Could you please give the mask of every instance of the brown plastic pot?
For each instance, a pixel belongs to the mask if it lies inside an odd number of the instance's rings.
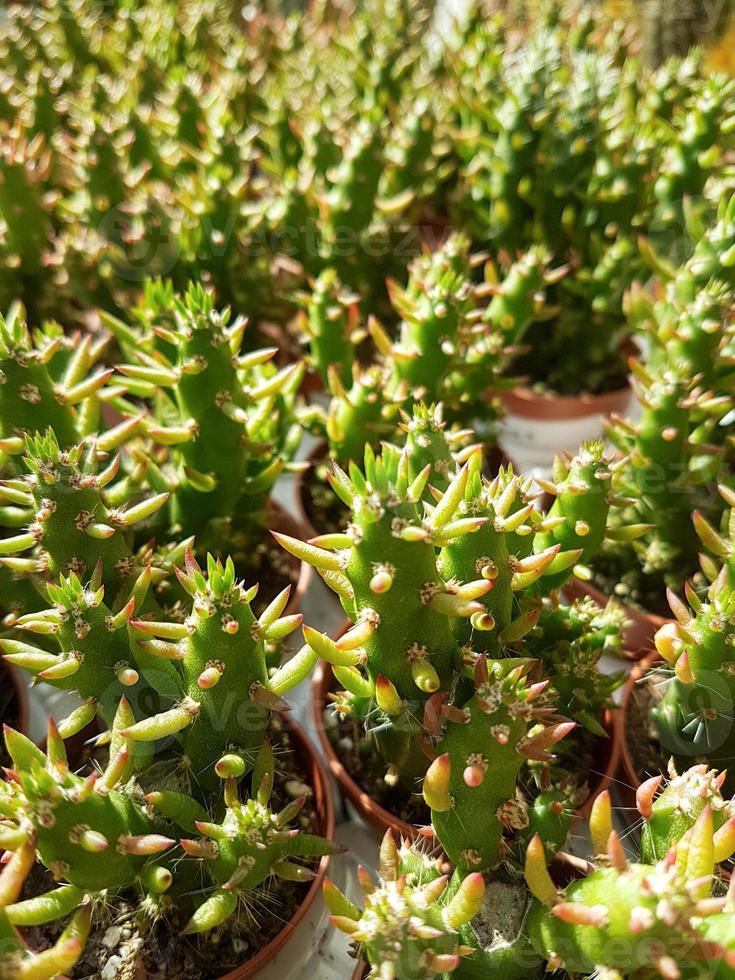
[[[617,717],[620,713],[619,709],[608,709],[605,713],[603,720],[603,725],[608,738],[598,740],[601,747],[599,770],[590,775],[589,794],[587,798],[578,809],[575,821],[585,819],[590,813],[595,800],[600,794],[611,787],[615,781],[620,765],[620,757],[621,747],[618,735]]]
[[[286,713],[279,713],[283,726],[289,733],[295,754],[299,761],[308,783],[313,789],[315,811],[321,820],[317,831],[320,835],[330,840],[334,837],[335,815],[330,783],[324,767],[303,728]],[[272,962],[287,943],[312,908],[321,890],[330,860],[329,856],[323,856],[320,861],[318,869],[300,906],[278,934],[252,958],[233,970],[220,976],[218,980],[244,980],[257,976]],[[94,733],[94,727],[90,726],[68,743],[73,742],[72,752],[82,748],[86,737]],[[58,980],[69,980],[65,976]],[[70,762],[73,757],[70,751]]]
[[[619,746],[620,770],[621,777],[617,784],[617,793],[624,808],[623,813],[624,820],[628,814],[630,824],[639,823],[636,807],[636,792],[642,782],[634,764],[627,737],[628,712],[636,684],[650,670],[664,661],[655,650],[650,652],[634,666],[622,690],[621,702],[615,718],[616,740]]]
[[[650,613],[646,613],[630,608],[622,602],[629,624],[625,631],[624,645],[628,658],[637,661],[647,656],[654,647],[654,638],[657,631],[664,625],[672,620]],[[597,605],[603,608],[607,605],[608,596],[588,582],[584,582],[573,577],[564,587],[565,593],[572,599],[588,597],[593,599]]]
[[[308,525],[304,525],[301,521],[289,514],[280,503],[271,499],[268,506],[268,528],[301,540],[313,535],[309,533]],[[290,565],[298,576],[283,615],[292,615],[298,612],[303,598],[310,584],[312,575],[312,566],[288,554],[287,557]]]
[[[524,385],[518,385],[512,389],[498,392],[506,410],[522,417],[547,421],[562,421],[597,415],[607,416],[626,409],[630,395],[630,386],[626,384],[623,388],[597,395],[585,394],[570,396],[551,393],[539,393]]]

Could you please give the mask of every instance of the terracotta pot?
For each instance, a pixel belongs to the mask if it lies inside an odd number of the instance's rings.
[[[0,660],[0,714],[6,720],[13,720],[14,726],[23,734],[27,734],[29,722],[29,707],[27,689],[27,684],[21,672],[11,664]]]
[[[641,660],[654,648],[654,637],[659,628],[672,620],[650,613],[645,613],[628,607],[622,603],[630,623],[625,632],[625,649],[629,658],[633,660]],[[564,588],[565,593],[572,599],[588,597],[593,599],[602,609],[607,605],[608,597],[593,585],[573,577]]]
[[[394,834],[412,840],[418,836],[418,829],[395,816],[375,802],[354,780],[338,757],[326,732],[323,715],[333,678],[332,670],[329,664],[319,663],[312,680],[310,706],[312,725],[330,770],[337,781],[343,795],[355,809],[362,820],[382,837],[388,829],[393,830]],[[345,631],[343,627],[338,635]]]
[[[551,393],[539,393],[524,385],[519,385],[514,388],[499,393],[506,410],[522,417],[550,421],[564,421],[598,415],[606,416],[626,408],[630,394],[629,384],[622,388],[596,395],[584,394],[570,396]]]
[[[566,451],[574,453],[584,441],[603,437],[604,421],[613,411],[625,415],[630,399],[630,386],[600,395],[559,396],[552,394],[540,394],[521,384],[513,389],[498,393],[506,412],[502,430],[501,441],[505,449],[519,464],[522,471],[549,471],[556,455]]]
[[[335,825],[335,812],[329,779],[322,763],[304,730],[288,713],[280,714],[284,729],[288,730],[295,753],[302,767],[308,783],[313,789],[315,809],[320,819],[319,835],[333,840]],[[317,872],[299,908],[276,936],[253,957],[233,970],[220,976],[218,980],[245,980],[259,975],[276,957],[308,914],[319,894],[327,871],[330,858],[326,856],[321,858]],[[98,726],[94,723],[74,738],[68,741],[66,745],[71,746],[70,762],[73,757],[71,753],[82,749],[85,741]],[[63,976],[58,980],[69,980]]]
[[[650,651],[633,668],[623,688],[619,710],[615,714],[616,741],[619,745],[620,771],[621,778],[617,781],[617,793],[623,806],[623,819],[627,819],[631,825],[639,823],[636,807],[636,792],[642,781],[635,767],[628,743],[627,737],[628,711],[636,684],[648,671],[664,661],[656,651]]]
[[[620,764],[621,747],[618,732],[617,717],[620,713],[619,709],[606,710],[602,724],[607,734],[607,738],[598,740],[601,748],[599,759],[599,766],[595,773],[590,773],[589,788],[589,794],[587,798],[578,809],[575,821],[586,819],[590,812],[596,798],[603,792],[610,789],[615,781]]]
[[[311,535],[307,526],[298,519],[289,514],[281,504],[271,498],[269,502],[268,527],[272,529],[302,540]],[[298,567],[298,577],[290,595],[289,601],[282,615],[291,615],[298,612],[303,598],[310,584],[312,575],[312,566],[290,555],[286,555],[295,574]]]

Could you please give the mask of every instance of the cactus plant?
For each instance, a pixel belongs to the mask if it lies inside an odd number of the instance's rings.
[[[330,482],[352,514],[346,533],[329,533],[305,543],[277,534],[286,550],[313,564],[340,598],[354,625],[335,641],[305,626],[303,635],[309,647],[329,663],[342,690],[334,695],[337,712],[365,725],[365,738],[387,765],[387,783],[407,791],[416,777],[425,776],[424,801],[437,811],[435,826],[446,820],[460,837],[473,818],[439,809],[464,786],[472,812],[480,819],[492,804],[494,812],[511,803],[517,779],[528,753],[535,759],[549,760],[546,749],[575,726],[561,723],[541,732],[531,729],[548,714],[546,697],[531,705],[556,674],[567,706],[596,736],[601,733],[601,717],[622,677],[597,677],[597,663],[603,649],[620,651],[622,619],[618,609],[596,614],[590,604],[561,607],[557,589],[584,551],[586,529],[593,547],[602,536],[607,510],[603,492],[594,492],[610,480],[601,445],[589,446],[570,465],[568,497],[576,485],[576,503],[565,505],[567,491],[560,473],[559,510],[569,510],[548,520],[520,498],[523,483],[511,473],[503,473],[491,484],[479,477],[479,450],[468,446],[466,463],[460,467],[445,444],[446,458],[434,457],[429,438],[401,450],[387,443],[378,457],[366,447],[364,473],[351,463],[348,474],[335,464]],[[480,867],[489,866],[500,848],[501,823],[497,834],[484,831]],[[408,440],[421,436],[425,409],[407,424]],[[454,862],[480,844],[451,845],[442,840]],[[579,668],[579,686],[563,669],[570,654]],[[426,483],[436,474],[447,483],[431,497]],[[539,675],[527,680],[531,665],[530,655],[539,657]],[[579,490],[585,475],[589,482],[589,508]],[[482,765],[499,767],[494,778],[485,781]],[[551,596],[543,600],[544,576],[549,575]],[[481,760],[474,769],[466,759],[474,754]],[[441,429],[431,433],[437,446],[442,442]],[[553,545],[546,546],[545,534],[556,537]],[[465,836],[470,841],[478,837],[470,828]],[[482,690],[499,691],[485,699]],[[580,527],[585,512],[590,526]],[[438,758],[430,766],[425,753]]]
[[[334,853],[334,844],[288,827],[306,801],[304,796],[276,812],[269,805],[274,776],[273,752],[267,742],[254,760],[252,797],[241,798],[236,776],[227,776],[222,793],[225,809],[222,823],[210,821],[207,807],[193,797],[164,787],[142,795],[135,783],[125,732],[130,710],[123,698],[113,725],[110,760],[104,771],[81,776],[69,769],[64,743],[55,724],[50,720],[47,756],[18,732],[6,728],[5,739],[14,763],[8,779],[2,783],[3,845],[12,855],[3,874],[3,926],[38,926],[73,915],[57,945],[30,958],[4,946],[0,965],[7,976],[49,978],[75,965],[100,908],[126,893],[136,894],[140,926],[147,929],[176,902],[190,917],[183,934],[209,931],[237,914],[238,905],[272,875],[292,881],[308,880],[312,871],[298,860]],[[26,899],[20,898],[21,887],[37,861],[48,870],[59,887]],[[201,870],[205,884],[192,897],[187,891]],[[195,830],[204,836],[198,839],[182,836]]]
[[[597,865],[584,877],[560,891],[549,877],[541,837],[535,837],[527,849],[526,880],[537,901],[528,916],[527,926],[533,947],[548,961],[549,968],[585,974],[597,972],[612,976],[642,977],[648,975],[671,977],[710,975],[728,977],[735,967],[735,937],[732,926],[732,888],[727,896],[717,889],[716,862],[728,858],[735,847],[732,820],[716,829],[713,808],[705,801],[697,816],[679,825],[661,796],[655,816],[651,808],[652,792],[647,792],[642,807],[644,820],[668,823],[670,845],[658,860],[629,863],[617,832],[613,831],[609,795],[599,796],[589,819]]]
[[[191,286],[183,298],[167,295],[169,326],[154,325],[154,332],[168,348],[164,354],[144,327],[139,344],[137,331],[107,317],[134,362],[118,365],[128,394],[116,400],[117,407],[132,414],[136,408],[129,396],[146,399],[150,407],[144,426],[147,435],[163,452],[143,451],[143,464],[151,485],[170,489],[163,529],[164,536],[196,534],[199,549],[229,550],[241,562],[257,542],[270,490],[297,448],[300,432],[294,413],[296,395],[304,367],[298,362],[278,371],[270,362],[276,351],[275,347],[239,353],[246,322],[241,316],[230,321],[230,310],[217,311],[211,293],[198,286]]]
[[[184,933],[207,931],[238,915],[238,909],[271,875],[296,882],[309,880],[313,872],[302,863],[335,852],[332,843],[289,827],[305,803],[302,796],[278,810],[270,805],[277,764],[267,734],[271,708],[283,705],[282,695],[307,674],[317,657],[307,646],[283,667],[270,671],[271,647],[299,626],[301,616],[281,616],[288,598],[288,588],[256,618],[250,607],[258,587],[247,590],[235,578],[235,564],[210,558],[203,574],[189,549],[178,576],[184,594],[191,597],[191,613],[183,620],[151,618],[162,614],[144,603],[150,571],[143,573],[119,613],[111,613],[104,601],[101,560],[90,583],[83,588],[74,574],[47,589],[54,608],[18,619],[17,627],[53,637],[63,651],[60,657],[15,639],[2,640],[4,656],[55,684],[74,689],[84,700],[63,723],[49,722],[47,757],[22,734],[7,729],[6,742],[14,767],[0,787],[1,844],[14,853],[4,880],[13,891],[2,921],[24,926],[45,924],[73,913],[79,944],[61,943],[61,953],[80,955],[90,920],[104,904],[134,893],[143,928],[174,907],[189,919]],[[88,723],[98,711],[109,723],[109,761],[102,771],[75,773],[67,763],[64,741]],[[59,882],[59,889],[18,902],[19,889],[37,859]],[[58,946],[54,955],[39,954],[37,977],[56,975]],[[0,968],[26,976],[23,958],[13,951],[0,960]],[[147,782],[154,742],[167,747],[152,769],[159,777]],[[177,841],[193,862],[174,852]]]
[[[642,533],[632,541],[614,529],[592,566],[604,583],[626,602],[660,614],[665,586],[678,590],[697,570],[699,543],[690,515],[696,510],[703,521],[718,524],[723,506],[711,487],[728,473],[727,422],[732,403],[729,381],[732,342],[730,253],[732,245],[731,200],[721,205],[716,223],[707,228],[699,215],[690,220],[691,256],[674,267],[646,248],[647,255],[662,279],[663,295],[657,302],[648,301],[640,290],[631,294],[627,308],[632,322],[649,333],[652,343],[647,362],[633,361],[634,388],[641,410],[637,422],[614,417],[609,428],[610,439],[629,460],[616,470],[613,488],[615,500],[613,525],[623,522],[641,526]]]
[[[669,601],[676,620],[662,627],[656,635],[656,648],[673,671],[673,676],[661,701],[652,712],[657,737],[664,749],[685,762],[693,757],[703,758],[715,765],[730,758],[732,751],[732,726],[730,722],[730,706],[733,693],[732,644],[731,640],[734,597],[727,576],[727,569],[723,567],[721,574],[711,583],[705,596],[699,597],[691,587],[686,587],[687,602],[682,601],[675,593],[669,591]]]

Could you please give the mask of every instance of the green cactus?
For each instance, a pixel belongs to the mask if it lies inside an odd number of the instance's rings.
[[[224,564],[208,554],[206,578],[189,550],[184,570],[177,570],[178,581],[192,601],[192,611],[183,622],[156,621],[137,617],[130,622],[137,635],[147,637],[137,645],[154,660],[181,662],[177,703],[167,711],[145,718],[126,729],[125,736],[135,742],[151,742],[181,732],[181,748],[190,765],[193,782],[210,791],[222,775],[240,776],[251,768],[265,737],[271,708],[280,704],[282,695],[306,676],[317,659],[308,647],[270,676],[267,645],[281,640],[301,625],[301,614],[282,616],[291,589],[285,588],[256,619],[251,607],[258,586],[247,590],[235,577],[235,565],[230,557]]]
[[[526,880],[537,901],[526,919],[532,946],[548,961],[548,967],[586,975],[596,971],[612,977],[692,977],[706,975],[729,978],[735,970],[735,938],[732,915],[732,888],[727,896],[717,889],[716,862],[728,858],[735,847],[735,833],[730,825],[716,831],[712,807],[706,804],[695,819],[678,828],[682,835],[676,837],[664,857],[654,863],[629,863],[612,822],[609,795],[599,796],[589,820],[597,858],[595,867],[583,878],[559,891],[549,875],[541,837],[535,837],[527,849]]]
[[[352,366],[354,362],[354,342],[353,335],[355,330],[357,309],[355,305],[356,297],[345,292],[334,269],[327,268],[323,271],[316,280],[310,293],[306,297],[306,310],[301,324],[309,339],[310,357],[325,385],[329,383],[329,370],[333,367],[342,385],[349,388],[352,378]]]
[[[595,571],[602,569],[618,597],[644,608],[663,593],[662,585],[680,590],[685,579],[696,571],[699,544],[690,515],[695,508],[712,520],[722,511],[709,490],[723,463],[723,447],[709,444],[703,453],[699,448],[703,432],[709,434],[729,410],[729,399],[714,397],[696,386],[685,366],[646,367],[634,361],[635,389],[643,411],[637,423],[615,417],[609,429],[610,439],[628,460],[616,469],[613,485],[614,512],[606,540],[598,557],[591,562]]]
[[[183,299],[174,298],[171,329],[156,325],[155,331],[175,351],[169,361],[160,350],[157,357],[145,352],[152,342],[145,338],[137,352],[136,363],[118,366],[129,395],[149,400],[150,412],[144,427],[149,438],[168,449],[162,464],[148,462],[148,477],[152,484],[172,489],[166,513],[168,527],[198,536],[198,547],[247,553],[253,544],[253,534],[262,528],[263,513],[271,488],[297,448],[299,432],[294,413],[296,394],[304,368],[300,362],[277,371],[269,362],[277,351],[275,347],[239,353],[246,322],[241,316],[230,322],[230,310],[216,311],[211,294],[199,286],[191,286]],[[125,397],[116,403],[128,412],[133,405]],[[235,541],[233,525],[243,540]],[[129,330],[120,333],[129,344]]]
[[[136,560],[126,535],[127,529],[151,516],[167,502],[168,494],[164,492],[127,506],[130,496],[124,479],[116,481],[120,457],[107,458],[110,452],[119,446],[140,421],[139,417],[121,423],[87,445],[80,443],[67,449],[61,448],[52,428],[36,436],[14,437],[4,440],[5,450],[24,454],[21,461],[24,469],[22,479],[5,480],[0,493],[16,513],[11,526],[24,528],[20,533],[4,538],[0,544],[0,560],[6,568],[25,574],[39,574],[52,582],[61,575],[91,576],[100,562],[102,570],[101,583],[105,586],[110,604],[114,602],[120,589],[136,571]]]
[[[330,479],[335,492],[353,511],[348,533],[317,539],[317,544],[305,544],[284,535],[275,536],[289,552],[313,564],[341,599],[355,625],[336,642],[311,629],[305,629],[306,643],[330,663],[350,693],[359,699],[376,699],[381,721],[373,725],[375,738],[390,766],[405,779],[424,771],[426,761],[419,744],[424,730],[417,716],[430,695],[448,687],[458,648],[452,629],[452,619],[469,617],[482,609],[476,597],[490,590],[491,583],[481,579],[464,584],[452,583],[450,590],[437,569],[436,544],[474,531],[480,522],[470,519],[456,524],[452,520],[468,480],[467,466],[458,472],[428,519],[424,520],[420,504],[429,474],[428,466],[413,480],[409,480],[409,453],[387,444],[377,458],[368,445],[365,449],[365,472],[351,464],[349,476],[336,465]],[[354,668],[364,660],[367,676]]]
[[[51,426],[62,448],[68,448],[96,431],[100,424],[100,401],[104,394],[104,386],[113,370],[93,370],[104,349],[104,342],[96,342],[87,336],[70,357],[66,338],[50,324],[32,334],[27,324],[22,307],[15,303],[4,317],[0,316],[0,412],[3,438],[40,434]]]
[[[380,880],[377,884],[364,869],[360,868],[360,881],[365,895],[364,908],[359,908],[330,881],[324,885],[324,897],[334,925],[361,945],[372,968],[369,976],[388,980],[408,978],[428,980],[456,973],[463,957],[473,954],[473,950],[462,943],[460,929],[474,917],[483,902],[485,886],[482,874],[476,873],[466,876],[456,888],[428,856],[412,853],[403,843],[399,850],[389,829],[381,843],[379,869]]]
[[[220,924],[236,911],[239,901],[271,875],[294,881],[306,881],[313,877],[313,872],[295,859],[316,858],[339,851],[338,846],[311,834],[295,832],[289,826],[305,803],[306,796],[299,797],[277,813],[269,805],[273,785],[274,759],[270,744],[265,742],[256,758],[252,776],[252,796],[244,802],[238,795],[237,780],[233,777],[226,778],[224,791],[225,815],[220,823],[197,819],[195,828],[204,836],[197,839],[182,839],[181,845],[188,855],[197,859],[206,878],[211,884],[206,889],[211,893],[198,907],[185,928],[185,933],[204,932]]]
[[[528,817],[525,801],[516,793],[520,772],[528,760],[546,761],[552,758],[548,750],[575,727],[573,722],[547,723],[554,713],[553,706],[544,695],[545,682],[530,683],[527,677],[532,663],[511,659],[489,663],[482,657],[475,667],[475,693],[447,724],[446,733],[437,746],[438,755],[427,771],[423,784],[423,796],[431,810],[432,825],[446,853],[462,874],[489,869],[498,862],[503,831],[527,827]]]
[[[730,720],[732,699],[735,695],[735,669],[733,665],[733,617],[735,610],[735,596],[724,569],[710,586],[705,596],[701,597],[687,584],[686,589],[688,604],[669,590],[668,598],[676,620],[662,627],[655,637],[656,648],[674,673],[662,700],[651,712],[658,739],[665,750],[684,762],[696,758],[703,758],[713,765],[728,762],[733,750],[733,734]]]

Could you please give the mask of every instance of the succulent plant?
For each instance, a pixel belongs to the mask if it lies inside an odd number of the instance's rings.
[[[686,603],[670,590],[668,597],[676,621],[662,626],[655,637],[656,649],[674,672],[662,699],[652,712],[657,737],[664,749],[685,762],[695,758],[703,758],[713,765],[726,762],[731,756],[733,735],[730,717],[735,670],[732,666],[732,639],[735,596],[728,581],[727,568],[723,567],[722,571],[709,587],[705,596],[699,596],[688,584],[685,588]]]
[[[265,742],[254,760],[252,797],[241,798],[236,776],[226,777],[223,791],[224,815],[220,823],[211,821],[206,805],[189,795],[163,788],[144,794],[137,785],[126,735],[132,712],[123,698],[112,727],[109,762],[102,772],[95,770],[83,777],[69,768],[64,743],[54,722],[50,720],[46,755],[20,733],[6,727],[5,738],[14,766],[0,786],[3,819],[1,844],[12,855],[3,872],[1,918],[4,937],[10,926],[38,926],[73,915],[56,946],[28,957],[4,944],[0,967],[9,978],[49,978],[71,968],[82,953],[95,914],[106,903],[129,891],[137,895],[139,922],[150,925],[176,903],[191,916],[183,933],[206,932],[237,914],[238,904],[271,875],[295,881],[307,880],[312,872],[297,860],[335,853],[334,844],[288,827],[306,801],[302,796],[275,813],[269,805],[274,776],[274,754]],[[48,892],[20,899],[21,888],[37,861],[59,885]],[[201,872],[202,882],[193,901],[188,889]],[[181,835],[196,831],[204,836],[195,839]]]
[[[665,792],[653,806],[649,791],[641,808],[644,818],[667,826],[670,839],[663,857],[639,863],[629,862],[617,833],[613,830],[609,795],[598,796],[590,818],[593,847],[597,855],[594,870],[560,891],[549,876],[541,837],[534,837],[526,854],[526,880],[537,901],[525,922],[534,948],[548,961],[548,967],[586,975],[594,972],[613,977],[641,977],[649,975],[675,978],[685,976],[730,976],[735,966],[732,896],[719,889],[715,863],[729,857],[735,847],[735,835],[731,821],[716,829],[713,808],[706,802],[694,819],[682,823]],[[702,784],[709,796],[720,791]],[[651,807],[659,807],[654,817]]]
[[[358,874],[365,896],[363,909],[359,908],[330,881],[324,885],[324,896],[333,924],[353,940],[362,944],[367,958],[373,968],[370,975],[386,980],[410,977],[425,980],[455,973],[463,957],[472,954],[472,948],[463,945],[459,930],[475,916],[483,900],[485,885],[481,874],[475,873],[465,878],[454,888],[435,860],[420,852],[413,852],[402,842],[399,851],[390,829],[384,837],[380,848],[379,879],[377,884],[363,867]]]
[[[712,208],[691,208],[688,213],[689,257],[676,266],[645,244],[644,252],[662,284],[656,301],[648,299],[640,288],[630,293],[626,313],[636,328],[647,331],[651,350],[643,363],[633,360],[634,388],[641,409],[636,422],[614,417],[609,432],[612,443],[630,459],[616,471],[613,490],[617,499],[613,519],[641,525],[643,533],[632,541],[606,542],[597,564],[619,594],[646,607],[646,596],[663,595],[662,583],[679,591],[685,580],[696,572],[699,543],[690,515],[696,510],[698,522],[718,524],[723,506],[711,487],[726,477],[729,467],[727,424],[732,405],[732,278],[730,267],[733,244],[732,201],[727,197],[720,206],[713,224],[706,223]]]
[[[168,326],[154,325],[152,330],[169,349],[162,351],[144,325],[142,337],[108,317],[107,321],[118,334],[134,362],[118,366],[129,397],[146,400],[150,407],[144,426],[148,438],[164,449],[159,456],[152,450],[143,461],[150,484],[170,490],[164,534],[196,534],[199,548],[248,553],[255,533],[262,527],[263,512],[271,489],[298,446],[300,431],[293,411],[304,364],[297,363],[278,370],[269,362],[277,351],[273,347],[240,353],[246,322],[241,316],[230,321],[230,310],[217,311],[211,293],[198,286],[191,286],[183,298],[168,296]],[[137,406],[127,396],[116,400],[118,407],[132,414]],[[233,523],[242,541],[235,541]]]

